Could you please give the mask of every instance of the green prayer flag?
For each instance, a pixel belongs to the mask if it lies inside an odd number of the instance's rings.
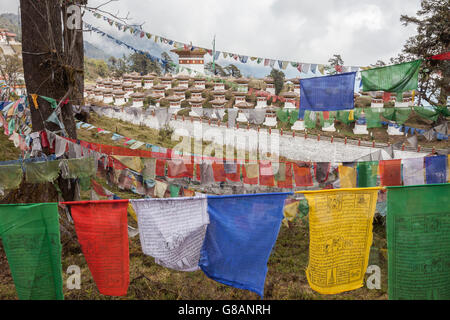
[[[21,165],[3,165],[1,166],[0,167],[0,189],[6,190],[18,188],[22,180],[23,176],[23,171]]]
[[[18,298],[22,300],[63,300],[63,286],[61,256],[61,245],[59,227],[59,217],[57,203],[42,203],[40,204],[24,204],[0,205],[0,237],[2,241],[15,285]]]
[[[412,110],[408,107],[409,108],[395,108],[395,121],[399,124],[403,124],[407,121]]]
[[[349,121],[349,116],[350,112],[348,111],[343,111],[339,110],[341,111],[337,111],[337,114],[336,119],[341,122],[345,124],[348,124],[354,121],[350,120]]]
[[[39,96],[43,99],[50,103],[52,108],[55,109],[57,108],[57,103],[55,99],[43,96]]]
[[[421,59],[413,61],[384,67],[380,67],[362,71],[361,73],[362,77],[363,91],[376,91],[395,92],[399,93],[417,89],[418,85],[418,75],[422,60]]]
[[[450,257],[450,202],[448,198],[450,191],[450,184],[437,184],[418,186],[388,187],[387,198],[387,234],[388,268],[388,296],[390,300],[450,300],[450,269],[449,265]]]
[[[288,121],[289,112],[282,109],[280,109],[276,111],[277,118],[282,122],[285,123]]]
[[[311,119],[311,116],[312,114],[310,110],[306,110],[305,113],[304,118],[304,122],[305,128],[309,129],[313,129],[316,128],[316,120],[315,116],[314,119]]]
[[[368,129],[371,128],[377,128],[382,126],[381,123],[380,114],[381,116],[381,110],[377,110],[378,108],[375,109],[371,108],[366,108],[365,111],[367,127]]]
[[[169,188],[171,197],[178,197],[180,192],[180,188],[182,187],[175,185],[170,185]]]
[[[299,111],[297,110],[293,111],[292,111],[289,113],[290,119],[289,121],[292,126],[298,119],[299,113]]]
[[[365,162],[358,162],[357,169],[357,182],[358,188],[375,187],[377,184],[377,180],[378,162],[376,161],[369,161]]]
[[[395,108],[384,108],[383,113],[383,117],[389,120],[394,121],[395,119]]]
[[[29,183],[36,183],[53,182],[59,175],[60,170],[59,165],[60,161],[45,161],[43,162],[29,162],[25,163],[26,181]]]

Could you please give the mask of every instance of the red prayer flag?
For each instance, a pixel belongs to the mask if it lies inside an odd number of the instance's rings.
[[[107,194],[105,192],[103,187],[93,179],[91,179],[91,184],[94,190],[97,194],[101,196],[105,196],[106,198]]]
[[[310,168],[310,164],[304,163],[302,164],[294,163],[292,164],[293,168],[295,181],[296,186],[313,186],[313,182]]]
[[[292,163],[288,162],[286,162],[285,179],[284,181],[277,181],[277,186],[280,188],[293,188],[292,179],[293,175],[292,170]]]
[[[272,167],[272,163],[270,161],[262,160],[260,162],[259,160],[259,165],[260,185],[267,186],[273,186],[275,185]]]
[[[236,164],[236,172],[234,173],[226,173],[226,177],[229,181],[236,182],[240,182],[240,165],[238,164]]]
[[[156,162],[156,166],[155,175],[158,176],[165,176],[165,165],[166,161],[162,159],[157,159]]]
[[[383,160],[379,161],[380,179],[382,186],[401,186],[401,159],[396,159],[394,160]]]
[[[384,92],[383,95],[383,102],[389,102],[391,98],[391,93],[389,92]]]
[[[450,51],[448,52],[432,56],[430,59],[437,60],[450,60]]]
[[[105,200],[103,201],[91,201],[65,202],[61,203],[71,207],[71,213],[74,221],[77,237],[89,268],[100,293],[104,295],[117,296],[126,296],[129,283],[129,252],[128,237],[127,216],[128,200]]]
[[[214,180],[217,182],[225,182],[226,180],[226,175],[224,165],[223,163],[219,163],[213,162],[212,165],[214,177]]]
[[[242,165],[243,179],[243,183],[246,184],[250,184],[255,185],[253,184],[258,184],[258,177],[250,178],[248,178],[246,172],[245,165]]]

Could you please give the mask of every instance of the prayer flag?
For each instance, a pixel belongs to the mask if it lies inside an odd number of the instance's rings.
[[[334,294],[357,289],[363,286],[364,278],[368,264],[370,248],[372,244],[372,226],[377,200],[378,188],[368,188],[366,189],[340,189],[303,192],[309,204],[309,220],[310,238],[309,251],[310,257],[306,275],[312,289],[322,294]]]
[[[293,187],[292,179],[293,175],[292,170],[292,163],[290,162],[280,162],[278,171],[276,175],[277,185],[280,188],[287,188],[292,189]]]
[[[388,269],[388,296],[390,300],[450,300],[450,270],[448,266],[450,247],[450,202],[448,198],[450,191],[450,184],[441,184],[439,185],[429,185],[402,187],[389,187],[387,194],[387,235]]]
[[[411,158],[407,159],[402,159],[403,171],[403,183],[405,186],[414,185],[421,185],[425,183],[424,174],[424,158]]]
[[[299,162],[298,163],[294,163],[292,164],[294,173],[295,183],[297,187],[302,186],[312,186],[313,184],[310,166],[310,164],[305,162],[306,163]]]
[[[43,203],[39,204],[20,204],[0,205],[0,234],[19,300],[63,300],[63,285],[61,255],[61,247],[59,225],[59,217],[57,203]]]
[[[200,252],[204,239],[209,219],[207,212],[207,200],[205,196],[200,197],[160,199],[148,199],[130,200],[137,213],[140,233],[140,240],[144,254],[149,255],[155,258],[155,262],[165,267],[180,271],[194,271],[199,269],[198,265],[200,256]]]
[[[208,196],[208,211],[210,220],[201,252],[199,265],[203,272],[210,278],[221,283],[238,288],[253,291],[263,298],[264,292],[264,286],[269,256],[277,238],[283,216],[283,210],[285,199],[289,193],[273,193],[269,194],[236,195],[222,196]]]
[[[301,91],[300,96],[300,108],[306,110],[318,111],[354,109],[354,85],[356,73],[352,73],[345,73],[337,75],[309,78],[300,80]]]
[[[416,89],[418,88],[418,75],[422,60],[416,60],[414,61],[388,66],[369,69],[361,72],[363,88],[363,91],[377,91],[394,92],[399,93]]]
[[[394,160],[383,160],[379,161],[380,175],[381,186],[399,186],[402,184],[401,173],[401,159]]]
[[[377,184],[377,180],[378,162],[376,161],[369,161],[365,162],[359,162],[357,166],[357,182],[358,188],[375,187]]]
[[[433,184],[446,183],[447,181],[446,175],[447,171],[447,155],[440,155],[438,156],[424,157],[425,163],[426,184]]]
[[[357,170],[353,166],[349,166],[344,164],[343,165],[339,165],[338,171],[339,169],[340,188],[356,188],[357,184]]]
[[[73,218],[78,239],[83,253],[94,280],[101,294],[113,296],[126,296],[129,283],[129,255],[127,214],[128,200],[104,200],[102,201],[94,201],[62,202],[71,207],[71,213]]]

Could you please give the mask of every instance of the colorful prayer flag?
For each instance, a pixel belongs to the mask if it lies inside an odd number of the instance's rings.
[[[126,296],[129,283],[129,255],[127,214],[128,200],[105,200],[103,201],[92,201],[64,202],[62,203],[71,207],[71,214],[74,221],[77,237],[89,268],[100,293],[104,295],[117,296]]]
[[[341,189],[303,192],[309,204],[309,218],[310,238],[309,251],[310,257],[306,275],[312,289],[322,294],[334,294],[357,289],[363,286],[364,278],[368,264],[370,248],[372,244],[372,226],[379,188],[369,188],[365,189]]]
[[[208,211],[210,220],[201,252],[199,266],[208,277],[218,282],[238,288],[253,291],[263,298],[264,292],[264,286],[269,256],[277,238],[283,216],[283,210],[285,199],[289,193],[272,193],[270,194],[236,195],[222,196],[208,196]]]
[[[300,97],[300,108],[307,110],[319,111],[354,109],[354,85],[356,73],[352,73],[345,73],[337,75],[302,79],[300,81],[301,90]]]
[[[450,271],[448,265],[449,261],[450,243],[450,202],[448,198],[450,191],[450,184],[413,186],[405,187],[388,187],[387,200],[387,234],[388,268],[388,296],[390,300],[450,300]]]

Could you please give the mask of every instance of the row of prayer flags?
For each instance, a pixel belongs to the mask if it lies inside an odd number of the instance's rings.
[[[180,271],[194,271],[200,269],[213,280],[238,288],[252,291],[263,297],[268,260],[279,233],[287,196],[293,193],[273,193],[219,196],[202,196],[187,198],[62,202],[70,209],[81,248],[100,294],[118,296],[126,295],[129,284],[129,252],[127,230],[127,210],[130,203],[137,217],[143,253],[155,257],[155,262],[165,267]],[[450,184],[430,185],[388,188],[387,227],[389,280],[389,299],[448,299],[450,284],[446,258],[450,243],[445,236],[449,227],[450,203],[448,199]],[[306,275],[311,288],[322,294],[336,294],[362,287],[372,244],[372,225],[379,188],[359,188],[334,190],[302,191],[308,203],[310,236],[309,253],[310,257]],[[49,204],[0,205],[0,236],[4,245],[19,299],[63,299],[61,253],[57,203]]]
[[[216,61],[222,53],[223,59],[233,59],[242,63],[246,63],[250,61],[256,62],[258,64],[263,64],[264,66],[273,68],[277,65],[280,70],[286,70],[288,66],[295,68],[301,73],[307,73],[310,71],[315,74],[318,70],[323,75],[325,74],[327,67],[322,64],[318,64],[304,63],[266,58],[236,54],[236,53],[223,52],[215,50],[194,46],[190,44],[183,43],[160,36],[145,32],[139,29],[124,25],[119,22],[115,21],[96,12],[92,12],[95,17],[102,18],[110,24],[115,26],[120,31],[126,32],[128,29],[131,34],[137,37],[142,38],[146,37],[149,41],[153,37],[155,42],[160,42],[172,46],[177,49],[191,50],[192,51],[196,49],[202,49],[210,55],[213,56]],[[336,66],[335,71],[340,73],[345,72],[355,71],[359,70],[359,67],[345,66]]]

